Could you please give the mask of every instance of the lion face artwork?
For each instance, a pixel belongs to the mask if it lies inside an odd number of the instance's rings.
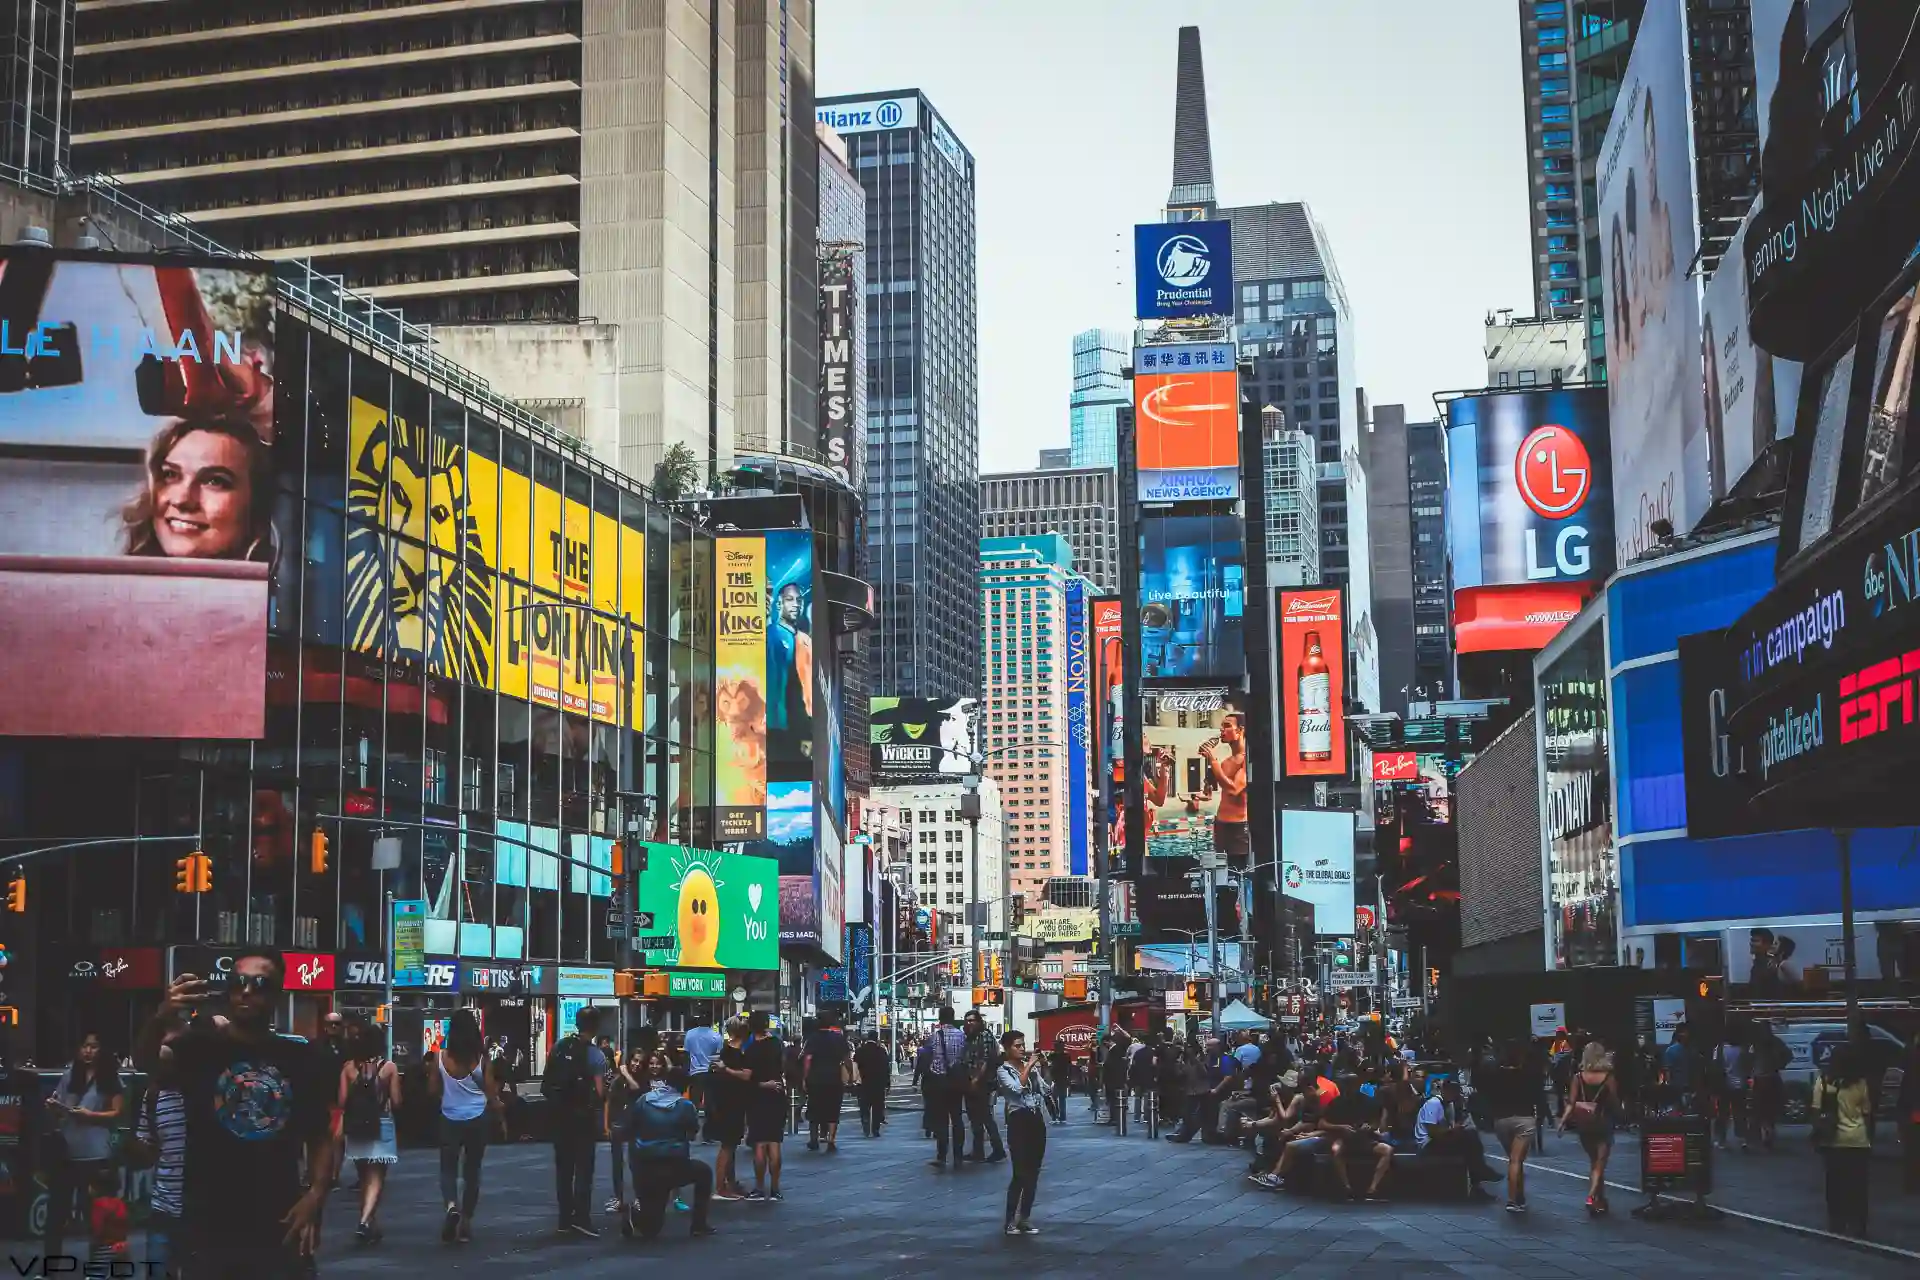
[[[469,468],[462,445],[357,398],[352,403],[346,546],[346,608],[349,647],[364,652],[425,663],[430,673],[486,685],[493,681],[494,604],[490,570],[467,490]]]

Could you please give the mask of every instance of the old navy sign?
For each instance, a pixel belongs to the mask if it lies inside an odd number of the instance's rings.
[[[842,135],[918,127],[918,98],[906,96],[847,103],[819,103],[816,107],[816,120]]]

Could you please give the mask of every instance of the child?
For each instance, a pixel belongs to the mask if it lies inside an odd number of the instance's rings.
[[[115,1263],[127,1259],[128,1209],[120,1195],[118,1171],[110,1168],[95,1171],[92,1178],[91,1247],[88,1268],[90,1274],[108,1274]]]

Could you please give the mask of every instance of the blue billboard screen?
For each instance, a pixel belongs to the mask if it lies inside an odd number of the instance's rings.
[[[1224,221],[1187,221],[1136,225],[1135,232],[1136,315],[1143,320],[1232,314],[1233,277],[1230,224]]]
[[[1188,677],[1237,680],[1244,672],[1245,567],[1241,520],[1233,514],[1144,517],[1140,520],[1141,540],[1140,603],[1142,675],[1148,679]]]

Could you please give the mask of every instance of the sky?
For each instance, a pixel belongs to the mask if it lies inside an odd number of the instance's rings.
[[[867,0],[817,0],[816,79],[820,95],[919,87],[977,160],[980,433],[983,471],[1030,469],[1039,448],[1068,445],[1072,334],[1132,323],[1131,225],[1158,219],[1170,185],[1177,27],[1200,26],[1207,79],[1216,193],[1223,205],[1304,200],[1326,230],[1355,317],[1357,374],[1373,403],[1405,403],[1413,420],[1431,419],[1433,392],[1485,385],[1483,318],[1492,309],[1532,314],[1525,128],[1514,0]]]

